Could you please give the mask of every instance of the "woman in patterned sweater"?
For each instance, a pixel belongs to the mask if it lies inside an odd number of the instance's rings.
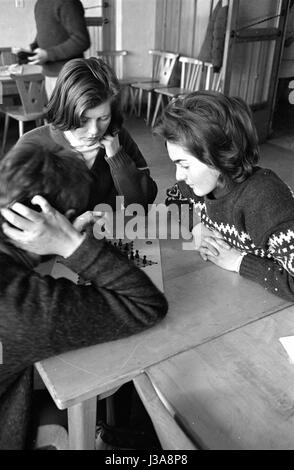
[[[205,261],[209,261],[224,269],[237,272],[242,276],[259,283],[267,290],[290,301],[294,301],[294,200],[292,191],[273,171],[256,166],[259,156],[257,135],[249,108],[241,99],[228,97],[220,93],[201,91],[177,99],[169,104],[156,128],[156,132],[166,139],[168,154],[177,167],[176,175],[178,182],[168,193],[167,204],[179,200],[192,203],[202,221],[192,229],[196,247]]]

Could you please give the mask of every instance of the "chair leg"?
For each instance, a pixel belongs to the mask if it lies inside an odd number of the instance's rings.
[[[154,112],[152,121],[151,126],[152,127],[154,127],[156,121],[160,106],[161,106],[163,98],[161,94],[159,94],[157,99],[156,106]]]
[[[146,124],[149,125],[151,109],[152,93],[153,92],[148,92],[147,109],[147,115]]]
[[[136,114],[136,101],[138,93],[138,90],[136,90],[132,87],[129,84],[128,88],[129,96],[129,114],[130,116],[134,114],[135,116]]]
[[[125,115],[128,111],[130,98],[129,95],[129,91],[128,86],[124,85],[121,85],[121,105],[123,113],[125,113]]]
[[[141,88],[139,91],[138,106],[137,118],[138,117],[142,116],[141,115],[142,102],[143,98],[143,91]]]
[[[2,144],[1,150],[1,154],[4,155],[5,148],[6,144],[8,130],[9,124],[9,120],[10,118],[8,114],[5,114],[5,119],[4,128]]]
[[[23,135],[24,131],[24,125],[23,121],[19,121],[19,137],[21,137]]]

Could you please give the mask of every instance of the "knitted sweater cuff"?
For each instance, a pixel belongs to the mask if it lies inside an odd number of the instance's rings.
[[[111,170],[116,171],[123,169],[121,168],[125,169],[126,167],[130,168],[130,164],[133,164],[133,162],[130,158],[122,148],[120,148],[118,152],[113,156],[111,157],[107,157],[106,155],[105,159],[109,166]]]
[[[239,273],[240,275],[252,280],[256,280],[260,272],[260,264],[258,261],[262,260],[261,259],[251,254],[246,254],[246,256],[244,256],[240,266]]]
[[[71,256],[65,259],[60,257],[62,263],[72,270],[77,273],[83,272],[89,268],[97,259],[98,255],[103,248],[106,243],[102,240],[98,240],[94,239],[92,234],[87,230],[87,235],[85,239],[81,244],[74,252]]]

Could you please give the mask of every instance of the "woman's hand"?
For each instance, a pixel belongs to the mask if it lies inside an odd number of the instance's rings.
[[[202,245],[203,242],[205,237],[207,236],[211,236],[213,232],[204,225],[205,224],[199,223],[193,227],[192,231],[195,248],[195,250],[199,250]]]
[[[222,268],[230,271],[239,272],[240,265],[242,260],[243,256],[239,251],[231,247],[223,240],[218,232],[214,232],[214,235],[209,237],[205,237],[202,245],[199,250],[202,258],[206,261],[210,261],[218,266]]]
[[[13,210],[7,209],[1,209],[1,214],[13,227],[6,223],[2,225],[3,233],[10,239],[13,244],[22,249],[40,255],[59,255],[65,257],[70,256],[79,246],[82,242],[84,238],[73,226],[66,217],[50,206],[50,204],[41,196],[36,196],[32,199],[32,203],[40,206],[42,212],[37,212],[19,203],[15,203],[12,207]]]
[[[194,239],[195,249],[200,251],[200,254],[206,251],[201,249],[210,247],[209,248],[211,253],[217,256],[218,252],[218,247],[219,246],[225,249],[230,250],[231,248],[229,244],[223,240],[223,238],[221,234],[215,230],[210,229],[203,224],[199,222],[192,230],[193,237]],[[218,241],[218,246],[208,245],[207,240],[211,239],[215,239]]]
[[[104,146],[107,157],[111,157],[114,156],[119,150],[120,148],[119,137],[117,132],[115,135],[105,134],[101,140],[100,143]]]

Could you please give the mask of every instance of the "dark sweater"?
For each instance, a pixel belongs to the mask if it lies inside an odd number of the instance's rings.
[[[147,164],[138,147],[126,130],[122,128],[119,134],[119,139],[121,147],[117,154],[109,158],[105,154],[105,149],[99,148],[96,159],[93,166],[90,171],[93,181],[88,209],[93,210],[94,206],[100,203],[106,203],[115,209],[116,203],[116,196],[120,195],[125,197],[125,206],[134,203],[143,205],[145,209],[154,201],[157,193],[157,186],[151,177]],[[24,134],[16,144],[18,146],[26,142],[35,143],[42,146],[48,150],[57,153],[61,150],[66,150],[81,157],[79,153],[72,147],[66,139],[63,132],[53,128],[50,124],[35,129],[29,132]]]
[[[203,198],[197,198],[192,191],[184,182],[180,182],[169,194],[168,204],[182,197],[183,202],[188,201],[192,202],[204,225],[221,233],[224,239],[229,245],[246,254],[241,262],[240,275],[259,283],[267,290],[289,301],[294,301],[294,200],[292,191],[272,170],[256,167],[252,176],[242,183],[235,185],[229,193],[219,199]]]
[[[48,57],[48,61],[43,66],[43,71],[46,76],[57,76],[65,62],[73,58],[83,57],[83,52],[90,47],[90,40],[84,16],[84,9],[80,0],[38,0],[35,6],[35,17],[37,32],[36,40],[30,45],[32,49],[39,47],[46,50]]]
[[[117,250],[105,243],[89,236],[74,253],[62,263],[81,275],[84,280],[92,281],[90,286],[76,285],[66,279],[54,279],[49,276],[42,277],[31,269],[28,263],[24,264],[24,252],[18,257],[15,248],[9,255],[9,247],[0,245],[0,338],[3,348],[3,363],[0,367],[0,449],[23,449],[31,445],[31,408],[33,389],[32,374],[34,362],[71,350],[128,336],[150,327],[166,315],[167,305],[165,298],[142,271],[129,261]]]

